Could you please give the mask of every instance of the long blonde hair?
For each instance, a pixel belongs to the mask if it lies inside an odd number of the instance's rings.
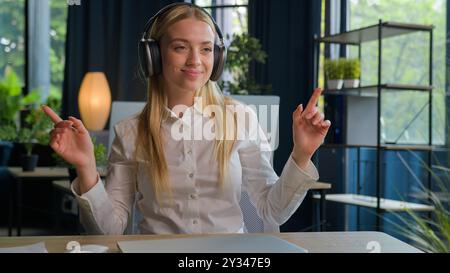
[[[167,162],[164,152],[164,140],[161,126],[168,113],[165,108],[167,104],[167,97],[165,93],[162,89],[162,75],[151,76],[148,86],[148,91],[147,102],[143,110],[138,116],[138,130],[135,155],[140,157],[149,162],[147,172],[151,180],[157,201],[159,202],[163,194],[167,194],[170,198],[172,195],[169,179]],[[173,8],[165,13],[156,20],[151,30],[151,37],[158,42],[170,26],[179,21],[188,18],[193,18],[208,23],[215,32],[214,24],[209,16],[198,7],[185,5],[180,5]],[[216,158],[219,166],[219,175],[218,179],[220,188],[224,185],[224,181],[227,179],[226,175],[228,163],[235,140],[236,119],[229,123],[223,116],[215,116],[215,130],[216,134],[224,134],[231,130],[234,137],[233,141],[225,137],[216,138],[214,152]],[[215,82],[209,80],[203,87],[196,91],[195,96],[200,97],[204,106],[213,105],[217,105],[224,110],[222,113],[226,112],[226,105],[235,103],[231,98],[223,96],[218,86]]]

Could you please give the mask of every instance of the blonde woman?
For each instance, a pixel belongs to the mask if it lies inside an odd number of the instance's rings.
[[[316,89],[304,110],[301,104],[293,113],[293,130],[294,148],[279,178],[270,164],[270,153],[262,138],[243,138],[238,136],[249,135],[251,126],[237,118],[235,112],[228,118],[228,105],[242,105],[222,95],[215,82],[220,75],[225,54],[220,31],[210,16],[201,8],[188,4],[176,4],[165,8],[153,18],[148,35],[144,33],[142,42],[155,41],[159,57],[147,50],[154,45],[143,45],[145,73],[149,78],[148,98],[146,105],[141,113],[120,122],[114,126],[116,136],[111,149],[107,176],[104,183],[97,173],[92,143],[88,133],[81,121],[73,117],[63,120],[45,105],[43,109],[56,125],[51,134],[50,146],[65,160],[76,166],[78,177],[72,184],[72,189],[79,203],[81,222],[90,234],[123,234],[126,228],[135,203],[142,217],[139,227],[141,233],[155,234],[170,233],[236,233],[245,232],[242,212],[239,205],[241,188],[245,187],[261,218],[274,225],[282,225],[300,205],[312,183],[318,179],[318,174],[310,159],[322,142],[331,124],[315,106],[322,91]],[[179,128],[194,128],[199,124],[210,124],[215,137],[196,139],[174,137]],[[253,112],[249,120],[255,121]],[[244,134],[238,131],[244,127]],[[214,111],[204,111],[208,107]]]

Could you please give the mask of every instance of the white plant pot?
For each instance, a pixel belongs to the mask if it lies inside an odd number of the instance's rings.
[[[335,89],[341,89],[343,85],[343,80],[341,79],[337,80],[327,80],[327,85],[328,89],[332,90]]]
[[[359,87],[359,81],[360,83],[359,79],[345,79],[344,82],[344,88],[355,88]]]

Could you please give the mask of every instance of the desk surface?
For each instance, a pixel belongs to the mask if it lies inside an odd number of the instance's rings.
[[[306,249],[311,253],[327,252],[366,253],[370,252],[379,245],[379,251],[389,253],[395,252],[410,253],[416,253],[421,251],[391,236],[381,232],[373,232],[311,232],[289,233],[269,233],[272,235],[298,245]],[[205,236],[219,236],[218,234],[210,235],[131,235],[109,236],[62,236],[40,237],[0,237],[0,247],[7,247],[22,246],[36,243],[44,241],[49,252],[64,252],[66,245],[69,241],[78,241],[81,245],[90,244],[95,244],[104,245],[109,247],[110,252],[119,252],[117,245],[117,241],[142,240],[165,239]],[[240,236],[250,236],[253,234],[243,234]],[[220,236],[227,236],[227,234],[221,234]]]

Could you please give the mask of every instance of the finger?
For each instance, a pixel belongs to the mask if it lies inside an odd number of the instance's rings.
[[[54,125],[54,128],[68,128],[72,127],[73,123],[73,122],[68,120],[64,120]]]
[[[59,133],[58,135],[53,136],[51,141],[50,143],[50,147],[57,152],[59,152],[60,146],[60,141],[59,143],[60,137]]]
[[[312,123],[313,125],[317,125],[321,123],[324,119],[324,114],[319,112],[312,118]]]
[[[64,127],[66,128],[56,128],[51,131],[55,134],[65,134],[63,133],[69,132],[70,128]]]
[[[51,118],[52,121],[56,124],[62,121],[62,119],[49,107],[45,105],[42,105],[42,109],[47,116]]]
[[[330,127],[331,126],[331,122],[329,120],[325,120],[321,122],[321,126],[324,128]]]
[[[305,110],[303,114],[304,118],[307,118],[305,119],[309,120],[315,116],[318,112],[318,108],[316,107],[312,108],[309,112],[305,109]]]
[[[87,129],[86,129],[81,121],[81,120],[75,118],[71,116],[69,116],[69,120],[73,122],[73,127],[77,130],[82,133],[88,133]]]
[[[301,117],[301,114],[303,110],[303,108],[302,104],[300,104],[293,113],[293,120],[296,120]]]
[[[317,104],[319,99],[322,92],[322,90],[321,88],[318,88],[314,89],[313,93],[305,109],[307,113],[308,112],[311,111]]]

